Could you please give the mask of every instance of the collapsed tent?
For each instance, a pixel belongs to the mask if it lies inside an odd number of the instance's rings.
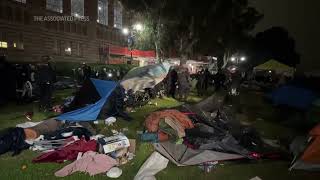
[[[127,116],[122,112],[123,104],[123,92],[120,86],[118,86],[116,82],[111,81],[107,81],[95,79],[87,79],[84,83],[80,90],[77,93],[74,99],[71,103],[70,106],[64,109],[64,113],[57,117],[57,120],[72,121],[93,121],[99,118],[105,118],[109,116]]]
[[[319,124],[313,128],[309,133],[309,138],[301,139],[303,138],[297,139],[291,144],[290,148],[293,153],[294,153],[295,157],[295,158],[290,169],[314,170],[320,170],[320,124]],[[298,149],[301,148],[302,152]]]
[[[182,145],[177,145],[168,141],[166,142],[165,142],[154,144],[155,149],[172,162],[176,164],[178,166],[182,166],[197,165],[206,162],[216,161],[220,161],[233,160],[246,158],[244,156],[237,154],[228,153],[215,151],[211,150],[196,150],[189,148],[185,145],[181,144]]]
[[[290,107],[301,109],[305,109],[309,108],[316,99],[316,95],[311,91],[307,89],[290,85],[286,85],[274,90],[269,96],[275,105],[286,105]]]
[[[131,90],[135,92],[138,91],[142,91],[146,89],[147,88],[152,88],[156,86],[156,85],[164,80],[168,73],[170,68],[171,67],[169,63],[159,63],[161,64],[150,65],[133,69],[130,71],[128,73],[123,79],[120,84],[121,84],[126,91]]]

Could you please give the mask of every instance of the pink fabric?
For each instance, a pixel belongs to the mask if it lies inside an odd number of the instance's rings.
[[[88,151],[78,160],[77,160],[61,169],[55,173],[55,176],[60,177],[64,177],[73,174],[73,173],[78,171],[83,172],[87,172],[91,176],[98,174],[103,173],[109,170],[118,164],[116,160],[104,154],[99,154],[96,152]]]

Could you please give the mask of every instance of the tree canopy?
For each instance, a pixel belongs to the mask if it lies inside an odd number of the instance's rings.
[[[242,44],[247,40],[248,32],[252,30],[257,22],[264,16],[248,5],[248,0],[203,0],[199,1],[189,0],[123,0],[123,4],[135,14],[139,13],[143,15],[148,22],[147,24],[150,28],[149,38],[154,42],[155,48],[160,48],[162,52],[168,52],[168,50],[173,49],[181,56],[189,57],[198,54],[214,55],[223,54],[227,51],[231,51],[243,47]]]
[[[274,59],[290,66],[291,66],[295,67],[300,61],[300,55],[296,52],[295,47],[295,43],[294,39],[290,36],[287,30],[281,27],[273,27],[271,28],[266,30],[266,31],[258,33],[255,38],[255,44],[257,56],[257,59],[264,59],[262,60]]]

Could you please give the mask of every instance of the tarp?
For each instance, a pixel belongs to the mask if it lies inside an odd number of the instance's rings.
[[[287,105],[287,106],[296,108],[301,109],[305,109],[309,108],[317,97],[316,96],[313,92],[307,89],[301,87],[297,87],[292,85],[286,85],[274,90],[270,95],[270,96],[272,100],[275,105]]]
[[[291,151],[295,153],[296,159],[290,169],[295,169],[312,170],[320,170],[320,124],[319,124],[313,128],[309,133],[309,140],[303,140],[305,141],[299,140],[301,141],[295,140],[291,145]],[[297,148],[304,149],[302,152],[299,152],[298,153],[299,149]],[[298,157],[299,153],[302,154]]]
[[[182,144],[180,145],[174,144],[168,141],[167,142],[159,143],[154,144],[155,149],[160,153],[178,166],[182,166],[197,165],[206,162],[232,160],[247,158],[243,156],[236,154],[220,152],[209,150],[194,150]]]
[[[278,73],[288,72],[289,73],[294,73],[295,69],[291,67],[281,63],[275,60],[270,60],[262,64],[255,67],[254,70],[259,70],[270,71],[268,70],[276,71]]]
[[[171,66],[170,65],[169,63],[159,63],[161,64],[150,65],[142,67],[135,68],[128,72],[128,73],[123,79],[120,84],[122,85],[125,90],[133,90],[134,92],[138,91],[142,91],[147,88],[152,88],[162,81],[167,75]]]
[[[107,81],[95,79],[90,79],[94,86],[100,97],[97,101],[82,108],[78,109],[62,114],[56,118],[59,120],[74,121],[92,121],[97,119],[99,115],[101,110],[106,102],[109,96],[110,96],[117,86],[117,83],[112,81]]]

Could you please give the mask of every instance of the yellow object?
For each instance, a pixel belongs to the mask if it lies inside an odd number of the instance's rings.
[[[22,165],[21,169],[23,170],[27,169],[27,166],[26,165]]]
[[[0,48],[8,48],[8,46],[7,42],[1,41],[0,42]]]
[[[273,60],[270,60],[262,64],[255,67],[254,70],[273,71],[278,72],[276,73],[281,73],[285,72],[290,73],[294,73],[295,69],[295,68],[289,66],[281,63],[277,61],[272,59]]]

